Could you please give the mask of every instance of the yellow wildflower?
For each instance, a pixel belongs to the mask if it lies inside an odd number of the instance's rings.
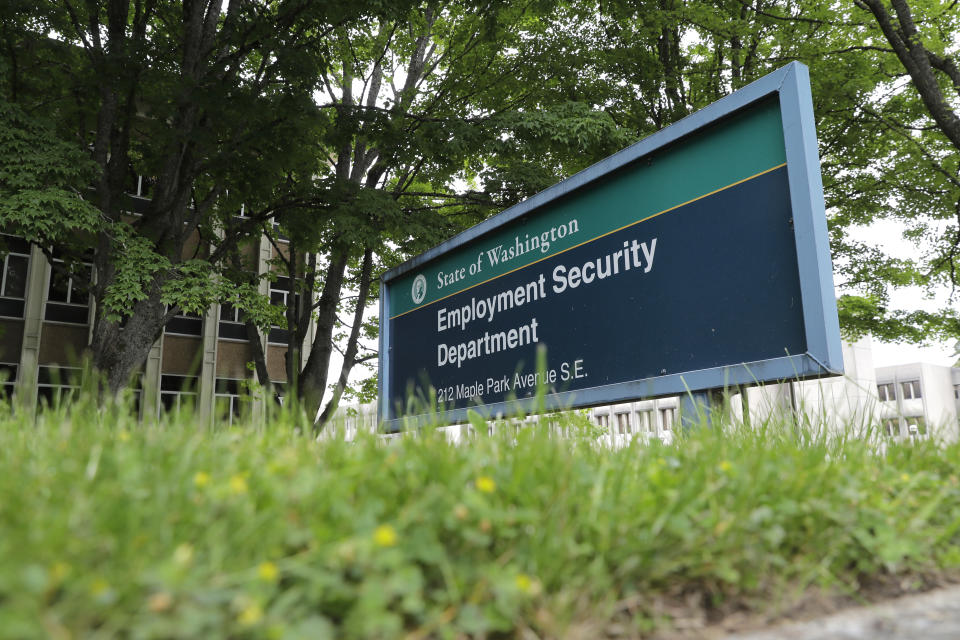
[[[98,597],[104,595],[110,589],[110,585],[105,579],[101,578],[96,578],[91,584],[90,588],[90,592],[94,597]]]
[[[542,587],[539,581],[524,573],[520,573],[515,578],[515,585],[520,592],[527,595],[536,596],[541,592]]]
[[[55,562],[50,569],[50,576],[53,581],[57,583],[61,582],[69,573],[70,569],[69,565],[63,562]]]
[[[238,616],[238,620],[242,626],[251,626],[255,625],[261,621],[263,617],[263,609],[257,602],[251,602],[243,608]]]
[[[528,593],[532,585],[532,581],[528,575],[521,573],[517,575],[515,580],[517,588],[524,593]]]
[[[175,563],[180,566],[187,566],[192,560],[194,552],[193,546],[187,543],[182,543],[174,550],[173,558]]]
[[[128,431],[124,430],[122,430],[118,432],[118,439],[122,442],[126,442],[130,439],[130,435]]]
[[[394,528],[389,525],[380,525],[374,532],[373,537],[375,544],[381,547],[391,547],[395,545],[397,541],[397,534]]]
[[[719,468],[725,473],[729,472],[733,469],[733,465],[729,461],[725,460],[719,464]]]
[[[229,487],[231,492],[237,495],[241,495],[248,492],[248,486],[245,477],[239,474],[236,474],[231,477],[229,481]]]
[[[266,582],[273,583],[277,581],[279,573],[277,566],[273,562],[267,561],[260,564],[258,568],[258,575],[260,579]]]
[[[901,481],[906,482],[910,481],[911,476],[907,473],[903,473],[900,477]]]
[[[207,472],[199,471],[194,474],[193,480],[194,484],[197,488],[202,488],[208,485],[210,481],[210,476]]]
[[[484,493],[491,493],[495,491],[496,487],[496,483],[491,477],[487,476],[481,476],[476,479],[475,484],[476,488],[480,491]]]

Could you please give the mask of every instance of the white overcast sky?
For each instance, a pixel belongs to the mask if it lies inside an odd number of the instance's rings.
[[[936,343],[923,347],[912,345],[883,343],[874,337],[872,341],[874,367],[921,362],[926,362],[943,366],[951,366],[958,358],[954,353],[954,342]],[[920,256],[920,249],[902,237],[902,226],[893,221],[882,221],[873,224],[869,227],[857,229],[853,231],[856,238],[873,245],[879,246],[892,256],[905,258]],[[931,297],[918,288],[891,290],[892,307],[904,309],[919,309],[934,311],[951,305],[949,288],[940,289]],[[845,292],[838,288],[838,295]]]

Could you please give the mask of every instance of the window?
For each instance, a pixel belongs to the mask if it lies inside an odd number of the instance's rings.
[[[895,387],[894,383],[885,383],[883,384],[878,384],[878,394],[880,401],[895,401]]]
[[[8,399],[12,397],[14,390],[17,377],[18,364],[12,363],[0,363],[0,399],[4,398]]]
[[[45,404],[49,406],[58,406],[75,399],[79,392],[80,384],[81,369],[68,367],[40,366],[38,370],[38,404]]]
[[[289,294],[289,278],[284,276],[278,276],[275,281],[270,283],[270,299],[272,305],[286,307]]]
[[[633,431],[630,422],[630,414],[626,412],[616,414],[616,420],[617,432],[622,435],[631,434]]]
[[[610,423],[610,416],[606,412],[602,414],[596,414],[595,417],[597,424],[605,429],[609,427]]]
[[[148,199],[152,197],[153,189],[157,179],[150,177],[141,175],[137,173],[131,168],[128,173],[125,189],[128,194],[135,197],[146,198]]]
[[[244,316],[242,312],[229,303],[221,303],[220,310],[218,328],[218,335],[220,339],[241,340],[246,340],[247,338]]]
[[[548,431],[551,436],[564,438],[569,436],[569,430],[566,426],[562,426],[558,420],[550,419],[548,422]]]
[[[160,413],[175,413],[185,409],[194,409],[197,399],[197,391],[199,383],[199,378],[194,376],[187,376],[162,374],[160,384]]]
[[[960,399],[960,385],[954,385],[954,393],[955,399]]]
[[[29,245],[25,240],[13,236],[1,235],[0,240],[0,255],[2,255],[0,279],[0,316],[23,318],[30,250]]]
[[[914,381],[901,382],[901,386],[904,400],[917,399],[922,398],[920,384],[919,380]]]
[[[88,304],[89,300],[88,289],[91,280],[92,264],[84,262],[68,266],[62,259],[54,258],[49,280],[47,303],[45,308],[44,319],[48,321],[76,324],[88,324]]]
[[[190,313],[182,313],[173,317],[164,328],[165,334],[192,336],[202,336],[203,332],[203,319],[201,315]]]
[[[232,425],[234,418],[239,418],[242,412],[243,403],[248,399],[241,392],[242,380],[236,379],[217,378],[215,384],[215,405],[216,415],[218,419]]]
[[[289,284],[290,280],[288,277],[278,276],[275,282],[270,282],[270,296],[271,304],[286,309],[289,297]],[[270,329],[267,342],[275,344],[287,344],[289,340],[290,332],[287,328],[280,327],[275,325]],[[299,299],[299,294],[295,294],[295,302]]]
[[[654,415],[652,410],[637,411],[637,421],[640,433],[654,433],[656,430]]]
[[[910,417],[906,418],[907,428],[908,433],[911,437],[916,436],[925,436],[927,433],[927,426],[924,417],[920,416]]]
[[[884,423],[884,431],[886,435],[890,437],[894,437],[899,436],[899,420],[895,419],[887,419]]]
[[[277,240],[284,243],[289,242],[289,238],[284,234],[280,224],[275,218],[272,221],[272,226],[274,231],[277,235]]]
[[[287,392],[286,382],[271,382],[272,388],[273,393],[276,398],[277,403],[282,406]]]
[[[660,410],[662,427],[664,431],[670,431],[674,425],[676,408],[665,408]]]

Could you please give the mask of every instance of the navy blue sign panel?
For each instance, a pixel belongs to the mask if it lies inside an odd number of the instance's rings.
[[[381,303],[380,418],[396,429],[402,416],[425,409],[409,400],[437,397],[446,420],[462,420],[468,407],[490,415],[522,406],[542,386],[547,390],[546,407],[585,406],[762,381],[831,375],[843,370],[805,67],[795,63],[482,224],[383,276]]]

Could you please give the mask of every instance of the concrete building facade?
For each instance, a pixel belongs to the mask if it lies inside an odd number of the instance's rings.
[[[879,400],[886,410],[883,425],[885,434],[892,437],[913,439],[930,437],[953,440],[958,439],[958,405],[960,401],[960,369],[924,363],[915,363],[893,367],[882,367],[877,369],[877,384]]]
[[[874,368],[870,338],[866,338],[853,343],[843,343],[845,375],[841,377],[754,386],[746,390],[749,423],[758,425],[778,414],[790,413],[810,427],[836,434],[854,432],[875,437],[897,440],[913,440],[931,437],[946,441],[960,440],[960,369],[923,363]],[[608,428],[606,438],[610,445],[618,446],[636,437],[670,440],[678,425],[678,398],[662,398],[590,409],[590,416],[597,424]],[[735,419],[742,420],[744,404],[740,390],[731,390],[731,409]],[[647,416],[658,418],[655,430],[647,426],[652,423]],[[661,416],[667,407],[672,416],[665,421]]]
[[[90,278],[90,265],[65,275],[37,248],[18,237],[0,233],[0,253],[3,269],[0,279],[0,376],[3,380],[1,391],[24,408],[53,402],[75,393],[80,385],[80,361],[91,337],[95,306],[86,291]],[[217,304],[201,316],[185,314],[174,317],[157,340],[133,385],[135,406],[140,417],[155,416],[164,411],[173,411],[190,403],[205,420],[215,416],[231,420],[255,404],[246,390],[248,381],[254,376],[247,363],[254,359],[240,312],[228,304]],[[285,381],[286,331],[279,326],[260,334],[271,382],[281,388]],[[275,245],[265,236],[246,249],[263,274],[268,269],[269,261],[285,248],[283,238]],[[284,277],[272,282],[261,280],[261,293],[282,304],[288,294]],[[132,217],[147,198],[144,181],[139,176],[129,195]],[[303,357],[307,358],[312,337],[312,326]]]

